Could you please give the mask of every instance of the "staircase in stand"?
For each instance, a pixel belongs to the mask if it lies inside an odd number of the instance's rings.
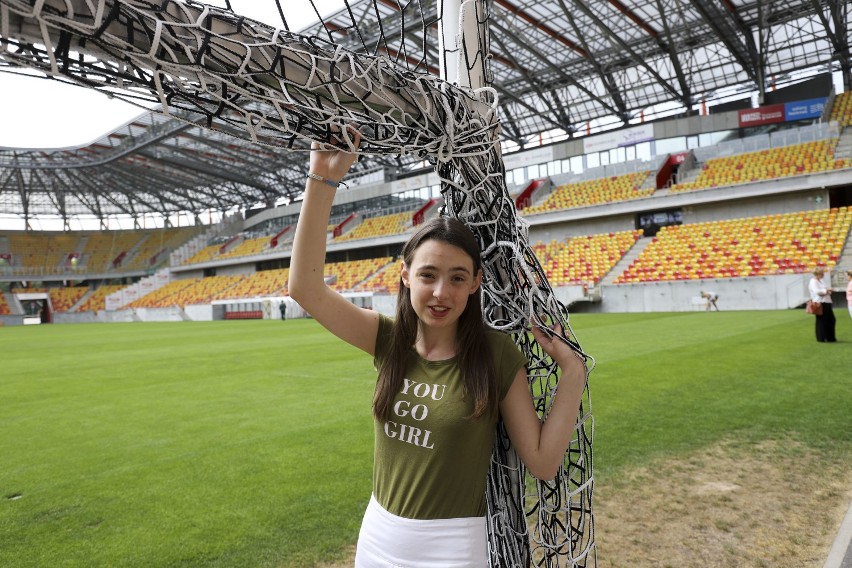
[[[841,133],[836,147],[835,148],[835,159],[852,159],[852,127],[844,127]]]
[[[636,241],[632,247],[627,252],[599,282],[603,285],[609,285],[613,284],[615,279],[624,272],[641,253],[652,241],[653,239],[649,237],[643,237]]]
[[[831,273],[832,286],[837,290],[844,290],[847,283],[845,271],[852,269],[852,229],[848,234],[835,268]]]

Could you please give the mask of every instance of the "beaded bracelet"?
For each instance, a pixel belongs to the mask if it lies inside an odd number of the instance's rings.
[[[340,184],[336,182],[331,181],[315,173],[309,172],[307,175],[308,178],[316,180],[324,183],[328,185],[333,188],[337,189]]]

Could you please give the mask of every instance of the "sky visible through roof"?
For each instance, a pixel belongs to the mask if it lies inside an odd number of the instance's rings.
[[[86,88],[46,79],[40,74],[21,70],[14,73],[0,73],[0,148],[53,149],[85,146],[128,123],[147,111],[129,103],[108,97],[103,93]],[[305,0],[298,2],[282,0],[291,29],[300,30],[317,21],[316,13],[311,7],[311,1],[323,17],[344,7],[343,0]],[[275,0],[230,0],[234,12],[278,27],[281,21]],[[63,220],[48,216],[31,219],[32,228],[43,230],[63,230]],[[24,230],[23,217],[0,215],[0,230]],[[80,217],[72,220],[72,229],[90,230],[99,228],[99,220]],[[120,228],[132,228],[132,221],[117,219]],[[222,0],[206,0],[206,4],[222,7],[226,5]],[[188,218],[183,222],[176,216],[169,221],[179,225],[189,222]],[[162,220],[152,220],[158,226],[162,226]]]
[[[0,72],[0,93],[3,93],[0,108],[0,148],[52,149],[84,146],[131,121],[146,111],[126,102],[109,98],[103,93],[77,86],[44,79],[43,75],[20,70],[30,76]],[[274,0],[231,0],[232,9],[237,13],[273,25],[280,25],[281,20]],[[308,1],[297,3],[285,0],[282,4],[286,10],[285,14],[292,29],[302,29],[318,20]],[[343,0],[313,0],[320,14],[326,15],[343,7]],[[225,1],[205,1],[210,5],[225,7]]]
[[[40,77],[28,77],[10,73],[0,73],[0,148],[55,149],[86,146],[128,123],[147,111],[123,101],[108,98],[104,93]],[[344,0],[230,0],[234,12],[278,27],[282,26],[278,8],[280,3],[290,29],[303,30],[317,20],[317,14],[326,17],[344,8]],[[677,101],[666,101],[643,109],[642,117],[631,119],[630,123],[644,122],[646,116],[653,120],[683,112],[683,106]],[[752,105],[757,103],[757,91],[744,92],[741,84],[715,90],[710,105],[750,97]],[[622,125],[612,116],[590,117],[586,127],[578,136],[590,135]],[[33,228],[47,230],[62,229],[61,219],[51,219],[47,216],[31,217]],[[568,137],[565,129],[542,130],[538,135],[538,144],[548,144]],[[0,218],[0,229],[23,229],[23,217],[2,214]],[[803,68],[790,73],[803,79],[817,72],[817,68]],[[517,143],[507,138],[504,142],[504,153],[518,149]],[[834,72],[835,92],[844,90],[840,74]],[[227,0],[202,0],[209,4],[225,8]],[[82,224],[81,217],[72,218],[73,229]],[[358,0],[349,0],[350,4],[357,4]],[[15,71],[26,74],[27,70]]]

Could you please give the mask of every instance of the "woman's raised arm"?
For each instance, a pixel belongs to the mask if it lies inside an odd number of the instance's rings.
[[[324,276],[327,230],[332,205],[336,191],[334,185],[340,181],[354,162],[355,154],[336,149],[324,150],[314,143],[310,159],[310,170],[293,244],[289,277],[289,292],[292,298],[317,321],[339,338],[372,355],[375,350],[375,342],[378,329],[378,313],[357,307],[325,284]],[[350,130],[354,147],[358,146],[360,135]]]
[[[582,357],[571,349],[567,343],[550,334],[546,334],[534,326],[532,330],[535,339],[560,367],[560,378],[547,419],[543,422],[534,411],[525,369],[520,370],[506,396],[500,404],[500,409],[508,434],[520,457],[532,475],[542,480],[553,480],[563,460],[574,431],[586,378],[586,368]],[[561,326],[555,326],[556,335],[562,335]]]

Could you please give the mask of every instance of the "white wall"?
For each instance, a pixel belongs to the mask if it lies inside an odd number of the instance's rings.
[[[553,240],[561,241],[568,237],[573,237],[624,231],[631,231],[635,229],[635,214],[633,215],[625,215],[586,219],[543,225],[532,225],[529,229],[529,242],[534,245],[538,240],[545,244]]]
[[[188,319],[182,309],[178,307],[172,307],[168,308],[139,308],[135,309],[135,315],[140,319],[138,320],[148,322],[177,321],[184,321]]]
[[[193,321],[213,321],[213,307],[209,304],[202,304],[200,305],[189,305],[185,306],[184,310],[187,316]]]
[[[62,324],[69,323],[99,323],[105,321],[101,318],[99,318],[96,312],[86,311],[88,312],[61,312],[53,314],[53,322]]]
[[[725,201],[703,204],[699,207],[688,206],[683,208],[683,220],[685,224],[689,224],[749,217],[784,214],[803,211],[823,210],[828,200],[828,192],[822,189],[790,194],[781,194],[768,198],[763,197],[739,200],[735,202]]]
[[[386,295],[374,295],[372,299],[373,309],[379,313],[390,317],[394,317],[396,313],[396,302],[397,296],[388,294]]]
[[[102,321],[111,323],[130,322],[136,322],[141,320],[132,309],[122,309],[124,310],[106,311],[98,311],[98,318]]]
[[[23,316],[19,315],[0,315],[0,325],[5,326],[16,326],[23,325]]]
[[[254,264],[237,264],[233,265],[218,266],[216,269],[216,276],[229,276],[250,275],[255,273]]]
[[[706,305],[699,299],[701,290],[714,292],[719,295],[718,306],[720,310],[771,310],[795,308],[807,301],[807,284],[810,274],[793,274],[776,276],[688,281],[679,281],[613,285],[601,286],[602,303],[582,307],[583,311],[618,313],[623,312],[682,312],[704,310]]]

